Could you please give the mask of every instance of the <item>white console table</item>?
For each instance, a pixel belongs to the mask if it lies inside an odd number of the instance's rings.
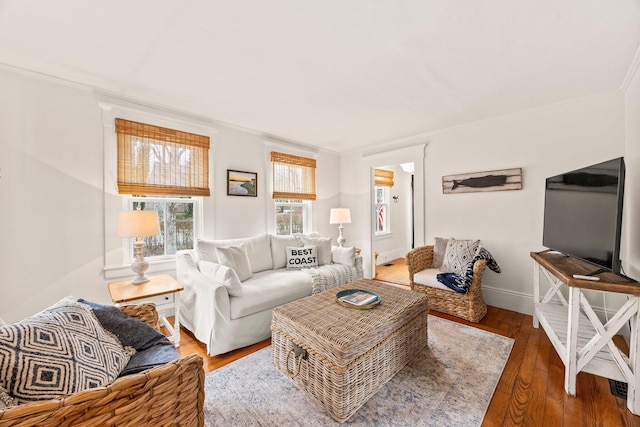
[[[534,261],[534,304],[533,327],[538,328],[539,323],[543,327],[558,354],[565,365],[565,391],[573,397],[576,393],[576,374],[581,371],[628,383],[627,406],[634,415],[640,415],[640,340],[638,336],[640,322],[640,283],[627,280],[611,273],[598,274],[601,280],[595,281],[576,279],[573,275],[585,275],[596,269],[594,266],[574,258],[554,252],[530,253]],[[582,289],[587,289],[624,294],[628,295],[628,300],[606,324],[602,323],[583,294]],[[629,320],[631,324],[630,356],[625,355],[615,344],[612,339]],[[548,290],[542,295],[540,277],[541,272],[550,284]],[[566,286],[568,287],[568,299],[560,291]]]

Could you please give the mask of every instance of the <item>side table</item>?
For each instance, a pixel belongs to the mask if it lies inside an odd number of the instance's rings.
[[[145,283],[135,285],[131,283],[131,279],[109,282],[108,287],[112,300],[117,306],[137,304],[144,302],[152,302],[156,304],[160,320],[170,333],[169,340],[178,348],[180,340],[179,310],[180,308],[179,299],[176,294],[184,289],[182,285],[171,276],[167,274],[162,275],[151,276],[149,281]],[[169,322],[164,312],[169,309],[174,309],[174,325]]]

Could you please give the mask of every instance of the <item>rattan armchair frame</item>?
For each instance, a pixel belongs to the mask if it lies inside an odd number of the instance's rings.
[[[200,355],[190,355],[166,364],[135,374],[122,377],[103,387],[82,391],[63,398],[23,404],[0,411],[0,427],[15,426],[33,426],[50,427],[71,426],[75,427],[116,426],[204,426],[204,378],[203,361]],[[136,306],[125,306],[122,310],[130,316],[139,318],[157,328],[158,318],[154,304],[143,304]]]
[[[407,253],[406,258],[406,262],[408,269],[411,289],[415,291],[426,293],[428,296],[429,309],[455,316],[477,324],[487,313],[487,307],[484,301],[482,291],[482,278],[487,262],[486,260],[479,260],[474,263],[473,272],[473,280],[467,293],[461,294],[456,292],[423,285],[414,282],[414,275],[419,272],[426,269],[432,268],[434,251],[434,245],[429,245],[416,248]]]

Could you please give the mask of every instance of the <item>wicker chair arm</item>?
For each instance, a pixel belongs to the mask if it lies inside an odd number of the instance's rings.
[[[120,309],[125,313],[130,316],[138,319],[148,324],[154,328],[159,330],[159,317],[154,303],[141,303],[143,304],[121,306]]]
[[[413,275],[418,272],[432,267],[433,261],[434,245],[427,245],[429,246],[424,246],[413,249],[406,254],[406,262],[410,277],[410,280],[413,281]]]
[[[481,289],[482,277],[485,270],[487,264],[487,260],[483,259],[475,261],[473,268],[473,279],[471,284],[469,288],[469,293],[481,293]]]
[[[64,398],[23,404],[0,411],[0,426],[32,426],[36,425],[44,427],[64,426],[85,427],[100,425],[119,426],[150,425],[204,426],[203,404],[204,400],[204,380],[203,359],[198,355],[191,355],[140,373],[119,378],[109,385],[79,392]]]

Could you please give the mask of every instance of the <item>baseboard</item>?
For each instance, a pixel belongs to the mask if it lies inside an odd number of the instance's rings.
[[[533,295],[525,293],[487,286],[483,284],[482,288],[484,299],[486,304],[508,310],[514,311],[525,314],[532,315],[533,313]]]
[[[378,252],[378,256],[376,261],[376,265],[380,265],[396,259],[403,258],[406,256],[407,250],[402,248],[398,248],[387,251]]]

